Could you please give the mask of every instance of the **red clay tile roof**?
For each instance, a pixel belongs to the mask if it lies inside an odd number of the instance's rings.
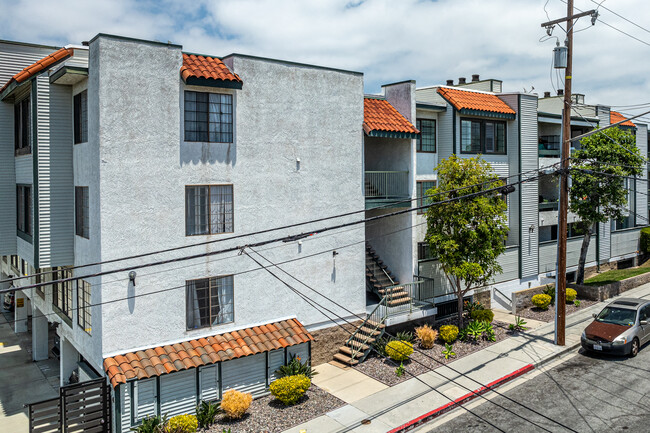
[[[506,114],[516,114],[514,110],[503,101],[493,94],[462,90],[451,88],[442,87],[438,89],[438,93],[458,110],[466,109]]]
[[[363,127],[366,133],[373,131],[380,131],[416,134],[420,132],[400,113],[386,100],[373,98],[364,98],[364,120]]]
[[[219,58],[213,57],[206,57],[201,55],[189,54],[183,53],[183,64],[180,70],[181,76],[184,81],[191,77],[217,80],[224,81],[232,81],[240,83],[242,82],[241,78],[236,74],[232,73],[224,63]]]
[[[70,48],[62,48],[32,64],[21,71],[13,76],[0,90],[0,93],[6,89],[12,82],[22,83],[36,74],[69,57],[74,55],[74,50]]]
[[[623,115],[618,112],[614,111],[610,111],[610,124],[613,124],[622,121],[627,119]],[[637,127],[634,123],[629,120],[625,121],[619,125],[622,126]]]
[[[211,364],[291,346],[313,340],[313,338],[299,321],[294,318],[289,320],[258,326],[174,344],[156,347],[106,358],[103,365],[109,379],[114,387],[133,378],[141,379],[158,376],[169,373]]]

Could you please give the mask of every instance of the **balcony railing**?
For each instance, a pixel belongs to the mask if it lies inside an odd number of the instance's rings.
[[[365,196],[366,202],[371,202],[376,204],[396,202],[410,199],[409,184],[409,175],[408,171],[365,171]],[[409,207],[410,203],[403,203],[403,207]]]
[[[539,211],[554,211],[558,210],[558,204],[559,204],[557,200],[553,201],[541,202],[539,204]]]

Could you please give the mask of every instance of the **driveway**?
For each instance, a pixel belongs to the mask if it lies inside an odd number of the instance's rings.
[[[22,433],[28,433],[28,423],[27,410],[23,404],[44,400],[58,396],[58,360],[48,360],[35,363],[31,359],[29,334],[15,334],[7,319],[6,314],[0,314],[0,428],[1,432]]]
[[[574,355],[564,362],[504,393],[512,399],[524,404],[578,432],[636,432],[647,431],[650,424],[650,344],[646,344],[635,358],[620,358],[597,354],[585,353],[582,349],[574,351]],[[467,406],[475,414],[505,431],[537,432],[542,431],[561,432],[569,430],[547,420],[500,396],[496,396],[493,401],[523,416],[526,421],[486,401],[475,407]],[[418,430],[422,432],[492,432],[498,431],[476,416],[457,408],[453,413]]]

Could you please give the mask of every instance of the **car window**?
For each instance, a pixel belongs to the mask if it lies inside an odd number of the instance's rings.
[[[620,325],[629,326],[633,326],[635,322],[636,316],[636,311],[634,310],[611,307],[608,306],[603,309],[600,314],[596,317],[596,321],[604,323],[610,323]]]
[[[640,312],[640,316],[639,320],[648,320],[650,317],[650,305],[646,305],[646,306],[642,308]]]

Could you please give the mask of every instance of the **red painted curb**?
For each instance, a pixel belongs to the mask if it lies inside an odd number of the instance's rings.
[[[470,401],[483,394],[526,373],[530,372],[534,369],[534,365],[529,364],[482,387],[468,393],[446,404],[420,416],[398,427],[391,430],[386,433],[395,433],[406,432],[435,418],[453,409],[458,406]]]

